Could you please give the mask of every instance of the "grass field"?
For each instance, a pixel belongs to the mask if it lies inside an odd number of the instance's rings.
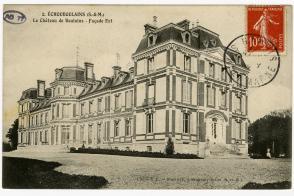
[[[8,153],[4,153],[4,156],[33,158],[34,159],[57,162],[63,164],[55,169],[56,171],[72,175],[101,176],[105,177],[109,182],[105,188],[118,189],[116,188],[126,189],[240,189],[245,186],[245,188],[262,188],[265,183],[268,188],[275,185],[279,188],[286,188],[290,186],[291,176],[291,159],[260,159],[256,160],[250,159],[168,159],[156,158],[134,157],[93,154],[63,153],[47,153],[12,152]]]

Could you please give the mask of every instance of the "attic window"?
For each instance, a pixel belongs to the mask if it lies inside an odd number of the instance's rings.
[[[150,36],[149,34],[148,41],[148,47],[151,46],[155,45],[156,40],[157,36],[153,34],[151,34]]]
[[[209,44],[207,40],[203,40],[203,44],[205,48],[208,48],[208,44]]]
[[[215,48],[216,44],[216,40],[214,39],[213,39],[209,41],[211,42],[211,43]]]
[[[237,58],[237,62],[240,66],[241,64],[241,59],[242,61],[241,55],[238,55]]]
[[[182,33],[182,35],[183,43],[187,44],[191,44],[191,38],[190,33],[186,31],[187,32]]]

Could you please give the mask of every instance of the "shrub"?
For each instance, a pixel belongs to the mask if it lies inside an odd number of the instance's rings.
[[[174,144],[171,137],[169,137],[167,142],[165,152],[167,155],[171,155],[174,154]]]

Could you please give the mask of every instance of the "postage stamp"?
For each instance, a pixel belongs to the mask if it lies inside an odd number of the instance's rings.
[[[284,23],[284,6],[247,6],[247,33],[249,34],[260,35],[258,36],[251,37],[253,36],[248,37],[248,43],[247,47],[249,52],[260,52],[273,51],[275,50],[273,46],[274,44],[279,52],[284,52],[285,48]]]

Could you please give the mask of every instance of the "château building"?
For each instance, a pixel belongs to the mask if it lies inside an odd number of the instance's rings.
[[[119,65],[113,66],[113,72],[112,76],[97,79],[93,71],[94,65],[86,62],[83,67],[76,66],[59,68],[55,70],[55,79],[47,89],[44,81],[37,80],[37,88],[30,88],[24,91],[19,101],[19,124],[18,137],[19,148],[42,148],[63,149],[73,147],[111,148],[113,149],[164,152],[168,137],[173,139],[176,153],[192,153],[201,156],[208,156],[217,147],[221,147],[247,155],[248,100],[247,77],[249,70],[246,66],[240,53],[228,49],[226,56],[226,66],[224,66],[224,47],[217,33],[198,25],[191,28],[188,19],[175,24],[171,23],[161,27],[149,24],[145,24],[145,33],[132,57],[134,64],[128,71],[123,71]]]

